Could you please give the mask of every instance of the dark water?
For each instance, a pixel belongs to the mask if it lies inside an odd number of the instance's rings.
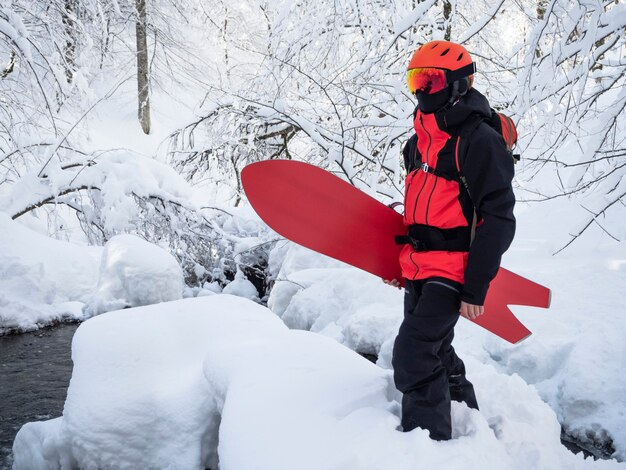
[[[72,369],[71,355],[71,340],[78,324],[64,324],[51,328],[47,328],[30,333],[0,336],[0,469],[10,469],[12,463],[11,450],[14,439],[21,426],[27,422],[50,419],[61,416]]]

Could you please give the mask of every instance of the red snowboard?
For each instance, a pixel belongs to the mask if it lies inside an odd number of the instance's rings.
[[[269,160],[248,165],[242,172],[242,181],[248,199],[260,217],[274,230],[286,238],[311,249],[369,272],[383,279],[403,280],[398,259],[401,246],[395,244],[394,236],[408,233],[400,214],[330,173],[310,164],[288,160]],[[522,305],[548,308],[550,303],[550,290],[505,269],[501,268],[491,284],[485,304],[485,313],[473,322],[512,343],[517,343],[532,334],[509,310],[508,305]]]

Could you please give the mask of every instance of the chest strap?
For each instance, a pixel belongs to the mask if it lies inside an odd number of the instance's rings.
[[[410,244],[416,252],[429,251],[438,251],[465,252],[469,251],[471,239],[471,227],[459,227],[447,229],[443,229],[431,226],[418,224],[413,224],[408,227],[408,235],[400,235],[395,237],[396,244]]]
[[[443,172],[434,167],[430,167],[427,163],[421,161],[421,160],[417,159],[416,162],[418,165],[417,170],[420,170],[438,177],[440,177],[450,181],[459,181],[459,180],[457,175],[452,175]]]

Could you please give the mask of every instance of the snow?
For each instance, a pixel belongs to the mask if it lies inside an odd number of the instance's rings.
[[[64,170],[58,165],[51,164],[46,168],[47,178],[37,177],[38,170],[24,176],[12,186],[0,203],[0,208],[10,214],[19,214],[35,203],[54,197],[58,190],[86,187],[99,189],[99,200],[106,208],[102,213],[105,229],[111,232],[128,230],[133,227],[138,210],[135,197],[153,197],[187,206],[192,189],[171,167],[150,158],[145,157],[129,150],[111,150],[90,161],[80,161]]]
[[[87,247],[46,237],[10,219],[6,214],[0,213],[0,334],[15,331],[29,331],[58,321],[83,320],[106,311],[123,308],[180,299],[183,292],[183,277],[181,268],[175,258],[165,250],[132,235],[119,235],[112,238],[104,247]],[[215,290],[216,286],[207,286]]]
[[[362,353],[377,354],[383,341],[397,333],[402,317],[402,293],[396,289],[377,281],[373,284],[371,275],[352,268],[347,268],[307,269],[296,272],[283,281],[276,284],[270,295],[268,305],[290,328],[305,329],[333,337],[350,348]]]
[[[236,274],[235,279],[223,288],[223,293],[243,297],[255,301],[259,302],[258,292],[256,288],[245,276],[240,270]]]
[[[613,441],[616,458],[626,462],[625,308],[626,254],[626,240],[625,171],[620,161],[624,143],[624,40],[626,6],[551,1],[542,22],[533,4],[455,3],[449,23],[442,18],[439,2],[394,2],[383,12],[375,3],[275,2],[206,10],[201,1],[180,8],[155,8],[151,21],[159,37],[171,38],[153,51],[151,80],[152,132],[144,136],[137,121],[135,69],[134,34],[117,0],[103,10],[88,4],[76,18],[77,52],[72,84],[67,83],[63,15],[47,15],[43,1],[4,2],[0,12],[3,70],[15,48],[16,66],[1,82],[0,99],[7,111],[0,120],[0,212],[0,249],[0,334],[35,329],[58,321],[79,320],[114,309],[161,303],[104,314],[81,325],[73,348],[76,365],[63,418],[25,425],[16,441],[17,468],[200,468],[220,462],[220,468],[389,468],[442,467],[547,468],[616,466],[569,456],[558,443],[559,423],[580,441]],[[402,316],[402,293],[360,271],[280,240],[270,254],[268,270],[274,285],[265,310],[253,284],[239,270],[232,283],[183,286],[179,264],[160,248],[127,235],[113,238],[105,248],[84,246],[81,242],[99,243],[120,232],[140,233],[170,247],[186,264],[186,273],[223,282],[224,266],[255,266],[272,240],[246,207],[229,207],[240,194],[238,174],[244,164],[275,152],[263,142],[268,133],[294,124],[302,128],[289,142],[289,157],[323,165],[341,155],[346,173],[369,194],[401,194],[400,147],[410,126],[412,106],[401,77],[415,45],[442,37],[448,24],[479,62],[478,84],[518,119],[523,161],[516,167],[520,199],[556,198],[546,204],[518,205],[518,234],[503,266],[553,288],[553,307],[547,311],[514,306],[514,311],[535,334],[514,347],[461,319],[454,342],[477,389],[481,412],[454,405],[454,442],[432,443],[423,432],[397,433],[399,405],[390,377],[392,344]],[[220,241],[190,261],[186,251],[215,234]],[[377,368],[348,350],[378,356]],[[588,230],[565,251],[552,256],[589,224]],[[203,256],[219,262],[202,267],[197,261]],[[10,218],[40,204],[45,204],[14,221]],[[44,237],[43,233],[70,239],[72,243]],[[189,159],[188,168],[167,166]],[[571,201],[561,196],[575,190]]]
[[[84,322],[77,330],[72,345],[74,368],[62,418],[26,424],[19,432],[14,443],[14,469],[51,468],[208,468],[235,469],[408,469],[435,466],[449,468],[618,468],[617,462],[584,460],[563,448],[559,440],[560,426],[553,412],[519,376],[509,376],[471,358],[468,362],[482,407],[480,413],[455,402],[453,409],[454,440],[447,442],[431,441],[424,430],[400,433],[398,395],[393,386],[391,372],[373,364],[332,339],[309,332],[288,329],[271,311],[249,300],[227,295],[214,295],[107,313]]]
[[[240,271],[225,289],[213,282],[192,290],[195,298],[179,300],[183,291],[180,269],[173,257],[160,248],[131,235],[115,236],[104,249],[88,248],[46,238],[3,216],[0,233],[4,261],[16,256],[20,264],[3,263],[2,296],[32,292],[41,297],[31,309],[41,315],[52,295],[64,295],[59,304],[80,319],[112,308],[162,302],[157,305],[113,311],[84,322],[73,341],[74,370],[62,418],[26,424],[14,442],[15,468],[109,467],[114,468],[213,468],[219,459],[220,469],[271,468],[412,468],[416,466],[542,468],[611,466],[617,462],[594,462],[573,456],[559,443],[560,427],[583,441],[614,442],[616,459],[624,460],[626,441],[624,429],[626,379],[620,374],[626,353],[621,334],[625,326],[621,290],[626,278],[626,253],[623,246],[596,233],[580,242],[580,250],[549,257],[566,237],[550,239],[548,220],[562,224],[577,209],[558,202],[559,212],[549,205],[531,211],[518,204],[518,235],[502,264],[553,289],[553,305],[549,311],[514,306],[515,313],[535,334],[515,347],[462,319],[457,327],[455,345],[477,390],[480,413],[456,403],[453,408],[454,441],[446,443],[431,442],[425,431],[398,432],[399,399],[391,377],[391,349],[402,315],[402,292],[361,271],[288,242],[277,242],[268,261],[276,282],[267,303],[273,311],[259,305],[256,290]],[[379,356],[376,366],[351,351]],[[96,262],[102,252],[100,275],[95,293]],[[91,279],[70,268],[84,269],[89,260]],[[55,279],[69,283],[56,290]],[[73,258],[85,263],[76,268]]]
[[[420,4],[414,9],[404,18],[395,25],[394,32],[396,36],[400,36],[403,33],[408,29],[415,26],[418,22],[420,18],[422,18],[435,3],[434,1],[430,0]]]
[[[112,237],[104,247],[100,268],[100,273],[97,288],[86,304],[84,311],[88,317],[108,311],[131,307],[148,305],[156,303],[181,299],[184,285],[182,270],[177,261],[169,252],[134,235],[125,234]]]
[[[576,249],[551,257],[566,241],[567,234],[554,235],[554,226],[566,225],[581,208],[560,201],[529,208],[521,204],[517,206],[518,232],[511,248],[504,257],[503,266],[552,289],[552,307],[547,311],[525,307],[513,307],[513,311],[535,334],[515,347],[461,318],[456,329],[455,347],[466,362],[491,364],[501,373],[520,376],[525,382],[534,386],[540,396],[554,411],[568,434],[583,441],[602,442],[613,441],[616,459],[626,460],[626,398],[626,379],[620,372],[625,366],[626,348],[622,339],[626,324],[624,310],[623,287],[626,283],[626,250],[624,244],[615,242],[599,230],[577,242]],[[293,245],[284,257],[283,268],[267,304],[289,327],[310,330],[328,336],[361,353],[378,355],[378,366],[390,369],[393,342],[402,318],[402,293],[372,276],[297,246]],[[470,375],[475,371],[469,366]]]
[[[31,330],[58,320],[83,319],[81,307],[96,286],[101,248],[76,245],[46,237],[12,220],[5,213],[0,213],[0,334],[15,330]]]

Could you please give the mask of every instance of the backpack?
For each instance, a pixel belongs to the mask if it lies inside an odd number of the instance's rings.
[[[513,159],[515,165],[520,159],[520,154],[514,154],[513,151],[518,139],[518,133],[515,124],[511,118],[503,113],[499,113],[492,109],[491,118],[486,121],[488,124],[501,134],[505,142],[507,150]]]
[[[465,178],[461,171],[460,164],[460,150],[462,141],[468,142],[471,134],[483,121],[498,132],[503,138],[506,149],[515,164],[520,160],[520,155],[513,152],[518,139],[518,134],[514,121],[508,116],[491,109],[491,117],[486,117],[475,114],[470,117],[463,125],[459,137],[459,145],[457,145],[455,159],[459,180],[462,182],[469,195],[469,189]],[[462,145],[465,152],[468,144]]]

